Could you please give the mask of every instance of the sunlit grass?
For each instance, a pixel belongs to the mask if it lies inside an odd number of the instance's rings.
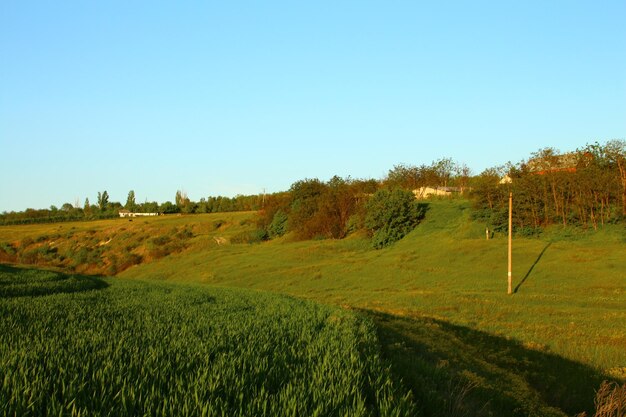
[[[274,241],[257,244],[230,244],[231,237],[254,228],[252,212],[154,219],[129,237],[131,241],[148,232],[148,239],[168,233],[173,227],[192,230],[193,236],[185,241],[184,248],[159,259],[144,259],[144,263],[129,268],[117,276],[149,282],[165,281],[189,284],[207,284],[212,287],[238,287],[270,291],[360,311],[376,321],[385,355],[394,363],[394,373],[402,377],[417,397],[430,403],[419,405],[426,415],[446,415],[449,398],[464,392],[466,385],[473,389],[458,406],[459,416],[468,406],[478,415],[562,415],[591,410],[594,392],[602,378],[626,379],[626,283],[626,234],[623,226],[613,225],[597,232],[553,227],[540,238],[515,238],[513,253],[513,295],[507,295],[507,243],[505,235],[485,240],[485,225],[472,220],[467,201],[432,201],[424,221],[411,233],[388,249],[373,250],[364,235],[355,235],[343,240],[294,241],[289,235]],[[99,237],[111,232],[113,226],[98,230]],[[502,385],[499,380],[509,380],[516,391]],[[491,352],[491,345],[501,346],[503,353]],[[5,231],[0,228],[0,241],[7,241]],[[541,374],[552,380],[548,390]],[[111,242],[125,242],[117,234]],[[415,372],[424,372],[422,380],[415,376]],[[424,388],[437,390],[426,396]],[[429,356],[420,346],[437,355]],[[126,227],[117,221],[112,223],[116,227]],[[506,407],[517,407],[515,414]],[[500,398],[486,404],[494,396]]]
[[[486,241],[483,226],[470,220],[468,204],[463,202],[434,201],[425,220],[412,234],[390,248],[378,251],[370,249],[363,239],[292,242],[285,240],[253,245],[198,246],[154,263],[137,266],[121,276],[148,279],[158,278],[186,282],[199,282],[223,286],[236,286],[261,289],[290,294],[327,303],[389,312],[402,315],[420,314],[540,346],[563,356],[605,370],[624,365],[626,359],[626,315],[626,247],[619,232],[613,229],[571,240],[515,239],[513,271],[515,295],[507,295],[506,239],[502,235]]]
[[[100,286],[74,284],[77,278],[47,271],[24,270],[3,267],[0,271],[0,285],[20,286],[24,292],[0,294],[0,376],[0,415],[38,416],[47,415],[91,416],[223,416],[331,415],[378,416],[411,415],[415,410],[409,394],[394,381],[387,366],[380,358],[376,332],[371,322],[351,312],[273,294],[240,290],[108,279]],[[49,294],[40,293],[41,285],[52,281],[58,285],[48,287]]]

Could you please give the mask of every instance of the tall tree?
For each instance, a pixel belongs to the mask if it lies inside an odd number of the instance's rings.
[[[103,193],[98,192],[98,205],[101,211],[105,211],[107,207],[109,200],[109,196],[107,191],[106,190],[102,192]]]
[[[131,211],[131,212],[135,211],[136,207],[135,194],[134,190],[130,190],[127,197],[126,206],[125,204],[125,209]]]
[[[461,163],[456,165],[455,172],[457,183],[461,190],[462,195],[466,190],[469,184],[469,180],[472,174],[471,170],[465,163]]]
[[[432,163],[433,168],[439,178],[440,185],[447,187],[450,179],[456,168],[455,162],[450,158],[442,158]]]
[[[402,188],[411,191],[418,188],[418,184],[420,173],[418,168],[411,165],[399,164],[390,169],[385,180],[385,186],[392,188]]]
[[[90,203],[88,198],[86,198],[85,201],[83,209],[85,216],[90,215],[91,213],[91,208]]]
[[[190,200],[187,195],[186,191],[182,190],[177,190],[175,197],[175,203],[179,210],[185,212],[185,208],[190,204]]]
[[[619,183],[621,186],[622,215],[626,216],[626,140],[610,140],[605,146],[607,157],[617,168]]]
[[[326,185],[318,179],[306,179],[295,182],[290,189],[291,202],[290,205],[290,213],[288,225],[289,229],[294,231],[301,238],[310,238],[319,233],[314,216],[319,210],[320,201],[322,196],[326,190]]]

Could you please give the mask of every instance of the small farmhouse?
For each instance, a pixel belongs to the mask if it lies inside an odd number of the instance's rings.
[[[453,195],[461,192],[461,189],[457,187],[437,187],[425,186],[418,189],[413,190],[416,199],[424,199],[428,198],[432,196],[436,196],[449,197]]]
[[[130,212],[129,210],[123,209],[118,211],[119,215],[119,216],[123,218],[128,217],[147,217],[158,216],[161,214],[159,213],[140,213]]]

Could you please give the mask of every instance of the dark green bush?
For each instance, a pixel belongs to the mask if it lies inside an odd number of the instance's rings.
[[[194,237],[192,230],[186,227],[185,228],[177,233],[176,232],[176,236],[178,239],[185,240]]]
[[[286,213],[279,209],[275,214],[272,221],[268,227],[269,236],[273,238],[282,236],[286,233],[287,229],[287,223],[288,217]]]
[[[365,226],[372,236],[372,246],[379,249],[389,245],[399,240],[411,231],[419,222],[424,216],[426,209],[426,205],[417,203],[412,192],[400,189],[383,189],[376,192],[367,203],[366,208]]]

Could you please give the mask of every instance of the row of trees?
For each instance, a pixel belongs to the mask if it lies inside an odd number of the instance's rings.
[[[118,216],[119,211],[124,209],[131,212],[168,214],[177,213],[191,214],[196,213],[207,213],[241,211],[253,211],[261,208],[264,197],[257,195],[239,195],[235,197],[211,196],[207,198],[202,198],[197,202],[192,202],[184,191],[178,190],[175,195],[174,202],[167,201],[160,204],[156,201],[137,203],[134,189],[130,190],[125,204],[111,201],[107,190],[97,193],[96,204],[91,204],[87,197],[82,207],[77,203],[65,203],[59,208],[54,205],[47,209],[29,209],[19,212],[5,212],[0,215],[0,224],[21,224],[86,220],[113,218]]]
[[[108,192],[104,191],[97,194],[97,204],[90,204],[88,197],[81,208],[77,200],[74,204],[68,203],[64,203],[60,208],[54,205],[51,206],[47,209],[35,209],[29,208],[20,212],[3,212],[0,216],[0,224],[25,224],[55,222],[73,221],[89,219],[91,220],[117,217],[119,210],[124,207],[118,202],[110,202]]]
[[[392,188],[396,187],[412,191],[426,186],[433,187],[447,187],[451,186],[458,187],[463,194],[469,187],[472,173],[469,167],[463,163],[459,163],[449,158],[443,158],[432,162],[429,166],[424,164],[418,166],[402,164],[394,166],[388,173],[383,183],[388,187]]]
[[[167,202],[164,210],[161,211],[164,213],[211,213],[222,212],[245,211],[254,211],[258,210],[263,206],[264,195],[238,195],[234,197],[216,196],[210,196],[207,198],[201,198],[199,202],[194,202],[189,199],[184,191],[179,190],[176,194],[174,204]]]
[[[290,231],[297,239],[342,238],[351,232],[364,229],[373,237],[372,242],[374,247],[381,248],[398,240],[411,231],[424,215],[425,207],[417,202],[412,191],[404,190],[397,187],[386,187],[376,180],[357,180],[335,176],[325,183],[317,179],[307,179],[295,182],[288,192],[273,194],[267,199],[267,203],[259,213],[258,225],[267,238],[279,237]]]
[[[378,182],[371,180],[354,180],[349,178],[345,179],[335,176],[327,182],[323,182],[318,179],[307,179],[295,182],[288,192],[273,194],[266,199],[266,203],[259,215],[259,226],[267,231],[270,237],[280,236],[289,231],[293,232],[295,236],[302,239],[319,238],[341,238],[346,236],[356,218],[363,206],[362,202],[368,194],[374,193],[378,188]]]
[[[572,153],[563,155],[551,148],[542,149],[519,163],[488,169],[474,177],[469,168],[448,158],[439,159],[428,165],[413,166],[404,164],[394,166],[382,180],[341,178],[336,176],[325,182],[315,179],[307,179],[295,182],[288,191],[269,195],[240,195],[232,198],[219,196],[204,198],[194,203],[182,189],[176,192],[174,201],[137,203],[134,190],[129,191],[125,205],[110,201],[107,191],[99,192],[94,206],[86,199],[83,208],[67,203],[59,209],[53,206],[49,209],[0,214],[0,224],[22,223],[115,217],[122,208],[132,212],[185,213],[208,213],[238,211],[259,211],[258,227],[268,237],[280,236],[288,232],[301,239],[322,238],[342,238],[352,231],[363,229],[374,235],[375,227],[367,220],[373,209],[376,193],[389,192],[382,199],[391,207],[403,198],[414,200],[411,191],[424,187],[455,187],[463,194],[470,190],[474,201],[475,216],[484,220],[495,230],[506,229],[509,191],[514,193],[514,219],[517,229],[531,233],[551,224],[576,225],[596,228],[606,223],[620,221],[626,217],[626,141],[614,140],[606,143],[589,145]],[[404,190],[404,195],[394,194],[392,190]],[[417,208],[406,204],[417,214],[421,211]]]
[[[546,148],[532,154],[530,158],[515,164],[486,170],[473,180],[473,193],[477,217],[483,218],[496,229],[506,229],[509,191],[513,193],[514,208],[513,212],[514,222],[518,230],[533,233],[548,225],[554,224],[573,225],[597,228],[607,223],[613,223],[626,219],[626,142],[622,140],[613,140],[601,145],[597,143],[589,145],[570,154],[560,155],[558,151],[552,148]],[[507,178],[506,182],[500,183],[503,177]]]

